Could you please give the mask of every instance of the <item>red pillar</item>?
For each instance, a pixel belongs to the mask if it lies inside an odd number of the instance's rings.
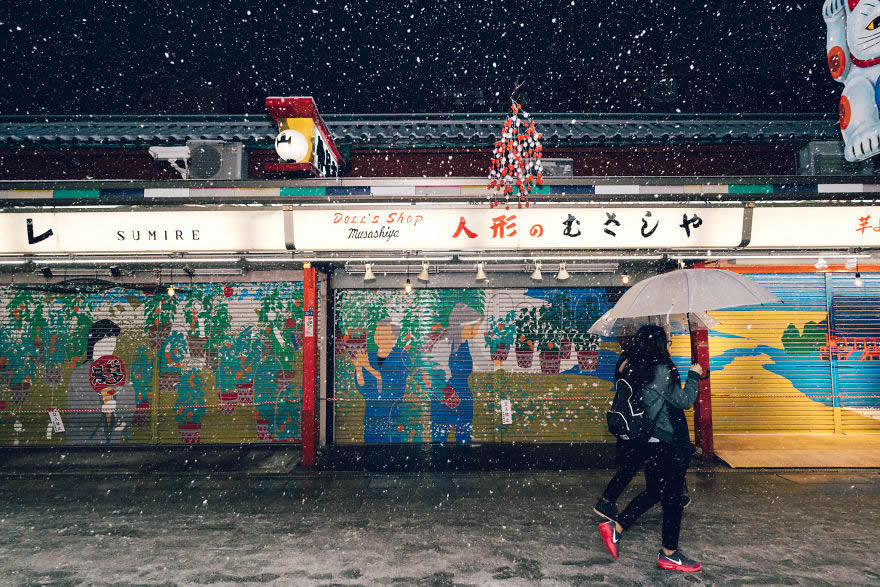
[[[316,332],[317,317],[316,312],[316,270],[307,263],[303,270],[304,309],[303,365],[302,370],[302,421],[301,426],[302,448],[301,466],[310,467],[315,466],[316,454],[317,424],[316,413],[316,359],[317,355]]]
[[[714,460],[714,450],[711,399],[711,379],[707,377],[704,381],[700,379],[697,398],[694,407],[694,430],[695,444],[702,450],[696,455],[700,460],[709,461]],[[691,320],[689,325],[690,331],[692,362],[699,364],[703,369],[704,374],[709,374],[709,357],[708,330],[700,327],[697,323]]]

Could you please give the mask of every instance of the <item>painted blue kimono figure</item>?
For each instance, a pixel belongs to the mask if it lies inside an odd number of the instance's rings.
[[[404,395],[406,382],[411,370],[411,360],[407,351],[396,345],[400,327],[389,319],[384,319],[377,324],[374,336],[377,351],[361,352],[354,360],[356,372],[356,389],[365,397],[364,430],[364,443],[384,443],[404,441],[403,434],[398,432],[396,423],[399,417],[400,403]]]
[[[447,376],[441,390],[434,389],[432,394],[431,409],[431,430],[433,442],[445,442],[454,428],[456,442],[461,443],[471,442],[473,433],[473,395],[467,381],[473,370],[473,362],[468,341],[475,337],[482,321],[482,314],[462,303],[457,303],[450,314],[447,332],[448,354],[446,361],[449,369],[444,369]],[[438,360],[443,368],[443,359]]]

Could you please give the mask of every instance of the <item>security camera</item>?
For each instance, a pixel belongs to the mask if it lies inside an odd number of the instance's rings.
[[[166,147],[152,146],[147,150],[154,160],[165,160],[176,170],[181,174],[182,179],[188,179],[188,161],[191,155],[190,147],[186,146],[176,146]],[[183,162],[183,168],[177,164],[178,160]]]

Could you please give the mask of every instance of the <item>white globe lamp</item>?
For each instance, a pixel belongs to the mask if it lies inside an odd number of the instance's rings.
[[[276,152],[283,161],[294,161],[301,162],[307,157],[309,150],[309,143],[305,136],[296,130],[288,129],[279,133],[276,138],[275,143]]]

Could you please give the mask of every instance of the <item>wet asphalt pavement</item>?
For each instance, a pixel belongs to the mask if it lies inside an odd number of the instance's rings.
[[[189,584],[234,585],[257,583],[320,585],[443,585],[752,584],[859,585],[880,584],[880,471],[872,469],[835,471],[733,471],[716,467],[691,471],[687,477],[694,503],[685,510],[681,546],[686,554],[703,562],[704,570],[695,574],[674,573],[656,568],[661,516],[659,507],[645,516],[623,537],[620,560],[614,561],[602,546],[591,508],[611,474],[608,470],[433,472],[280,472],[265,466],[245,473],[231,471],[60,471],[19,475],[7,465],[0,472],[0,561],[3,584]],[[640,490],[640,479],[622,499]]]

